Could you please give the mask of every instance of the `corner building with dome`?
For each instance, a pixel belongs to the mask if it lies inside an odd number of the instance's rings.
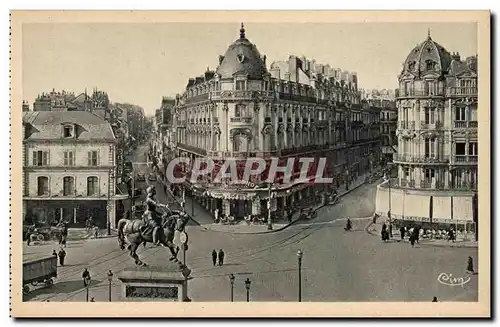
[[[398,139],[398,153],[392,158],[398,169],[398,178],[379,185],[377,192],[377,212],[385,217],[390,210],[391,218],[417,222],[455,225],[461,233],[466,229],[471,234],[477,229],[478,138],[477,106],[478,102],[477,71],[477,55],[462,59],[459,53],[449,52],[442,46],[433,40],[429,32],[428,38],[411,50],[403,64],[403,68],[399,78],[399,90],[396,96],[398,111],[398,126],[396,134]]]
[[[334,185],[313,184],[314,168],[306,180],[299,180],[299,166],[294,167],[291,182],[284,183],[278,179],[269,189],[266,172],[259,176],[255,176],[250,185],[237,185],[225,182],[216,184],[214,180],[215,174],[206,176],[193,185],[186,183],[186,187],[209,212],[219,209],[219,215],[231,215],[239,219],[251,215],[267,215],[267,200],[271,194],[271,211],[279,213],[304,198],[313,196],[326,188],[339,187],[348,188],[353,179],[375,168],[380,162],[380,108],[375,104],[361,99],[361,92],[357,89],[357,75],[294,56],[283,62],[272,62],[268,69],[266,59],[247,38],[242,24],[239,37],[219,59],[218,68],[214,71],[207,69],[203,76],[189,79],[185,92],[176,97],[174,130],[176,142],[175,147],[176,156],[201,157],[213,159],[219,168],[226,159],[238,159],[238,174],[240,178],[243,174],[245,159],[256,157],[263,158],[269,163],[271,158],[327,157],[327,165],[324,176],[334,178]]]

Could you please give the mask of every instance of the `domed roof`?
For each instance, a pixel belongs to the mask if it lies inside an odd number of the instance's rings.
[[[404,63],[403,72],[410,72],[415,74],[427,72],[431,66],[431,70],[441,74],[442,73],[447,71],[452,60],[451,54],[442,46],[433,40],[432,39],[429,31],[427,39],[412,50],[407,57]],[[430,67],[427,63],[432,64]]]
[[[240,30],[240,38],[230,45],[225,54],[217,70],[217,74],[223,79],[229,78],[233,78],[233,75],[237,73],[248,75],[248,79],[262,79],[263,75],[267,73],[267,69],[265,63],[255,45],[250,42],[245,36],[245,31],[243,23]]]

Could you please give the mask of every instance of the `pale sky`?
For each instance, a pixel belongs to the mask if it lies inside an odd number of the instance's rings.
[[[143,107],[148,115],[160,106],[162,96],[172,96],[183,91],[189,78],[203,74],[208,67],[215,69],[218,63],[218,55],[223,55],[229,45],[239,37],[239,23],[205,23],[117,24],[45,24],[23,24],[23,97],[31,106],[37,94],[55,89],[79,92],[96,87],[108,93],[112,102],[129,102]],[[300,23],[245,23],[247,38],[256,45],[260,53],[267,56],[268,67],[274,61],[285,60],[292,54],[314,60],[318,63],[358,73],[358,86],[365,89],[397,87],[397,76],[401,70],[403,62],[412,48],[426,39],[429,27],[433,39],[451,52],[459,52],[463,58],[477,53],[477,27],[475,23],[441,23],[437,24],[397,23],[334,23],[330,24]]]

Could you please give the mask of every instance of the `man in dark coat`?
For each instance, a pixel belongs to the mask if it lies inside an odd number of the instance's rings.
[[[52,255],[56,257],[58,256],[57,252],[55,251],[57,250],[53,250]]]
[[[404,240],[405,234],[405,227],[403,226],[401,226],[400,229],[401,240]]]
[[[214,267],[217,263],[217,253],[215,249],[214,248],[212,252],[212,257],[213,265]]]
[[[63,266],[64,266],[64,264],[66,253],[63,248],[61,248],[58,254],[59,258],[60,265]]]
[[[470,255],[468,258],[467,271],[468,272],[472,274],[474,274],[473,259]]]
[[[84,287],[86,287],[90,285],[90,283],[91,277],[89,272],[86,267],[83,272],[82,275],[83,280],[84,284]]]
[[[223,250],[221,249],[220,248],[218,255],[219,262],[219,266],[222,266],[224,262],[224,255],[225,255]]]

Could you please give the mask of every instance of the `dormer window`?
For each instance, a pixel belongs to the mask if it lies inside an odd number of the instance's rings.
[[[433,70],[434,68],[434,62],[431,60],[427,60],[426,63],[426,70]]]
[[[75,129],[74,125],[70,124],[66,124],[68,125],[63,125],[62,135],[63,133],[63,138],[73,138],[75,135]]]

